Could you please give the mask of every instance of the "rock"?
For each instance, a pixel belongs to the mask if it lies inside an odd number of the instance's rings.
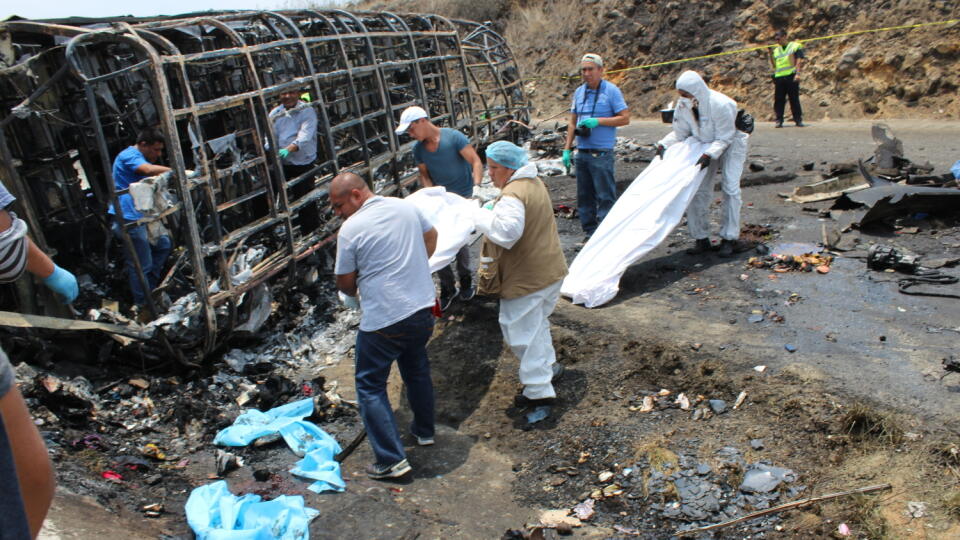
[[[709,400],[709,405],[712,411],[716,414],[720,414],[726,411],[726,402],[723,400],[715,399],[713,400]]]
[[[749,164],[749,169],[753,172],[759,172],[765,170],[765,166],[761,163],[756,161],[751,161]]]
[[[749,465],[739,489],[744,492],[749,493],[767,493],[772,491],[783,482],[791,482],[796,479],[796,475],[792,470],[758,463]]]
[[[913,50],[906,54],[901,62],[901,69],[907,70],[919,64],[923,60],[923,56],[919,51]]]
[[[808,171],[812,171],[814,167],[815,163],[813,162],[807,162],[802,165],[803,170]]]
[[[845,51],[841,57],[836,69],[836,76],[838,79],[847,77],[856,66],[858,60],[863,57],[863,53],[858,46],[853,46]]]
[[[764,449],[764,444],[762,439],[751,439],[750,442],[751,448],[755,450],[760,450]]]
[[[618,10],[614,9],[609,11],[603,16],[607,19],[618,19],[623,18],[623,14]]]
[[[784,347],[788,352],[792,353],[796,352],[797,348],[795,345],[791,344],[785,344]]]
[[[795,0],[776,0],[770,4],[769,16],[770,20],[776,24],[780,25],[790,22],[793,16],[796,5]]]

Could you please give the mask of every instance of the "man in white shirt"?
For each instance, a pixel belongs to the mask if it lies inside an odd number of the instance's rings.
[[[290,87],[280,93],[280,104],[269,113],[278,144],[278,151],[286,183],[295,182],[289,189],[289,202],[293,203],[314,189],[314,178],[312,176],[296,180],[312,169],[317,153],[317,114],[312,106],[300,98],[300,88]],[[297,222],[301,229],[301,235],[307,235],[319,226],[319,212],[315,202],[311,202],[301,208]]]
[[[367,469],[367,474],[374,479],[398,478],[410,471],[387,394],[387,381],[392,364],[395,360],[407,389],[407,397],[414,417],[410,430],[420,446],[434,444],[434,396],[426,347],[434,322],[432,309],[436,301],[428,261],[436,247],[437,231],[415,206],[401,199],[375,195],[358,175],[346,171],[334,178],[330,186],[330,202],[335,214],[345,219],[338,234],[335,274],[337,287],[345,297],[344,303],[356,305],[358,293],[362,315],[355,348],[356,366],[355,370],[356,388],[361,416],[377,461]]]

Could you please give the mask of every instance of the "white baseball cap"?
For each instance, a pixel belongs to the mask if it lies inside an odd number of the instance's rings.
[[[410,106],[402,112],[399,124],[395,131],[398,134],[402,134],[406,132],[412,122],[425,118],[430,118],[423,108],[416,106]]]

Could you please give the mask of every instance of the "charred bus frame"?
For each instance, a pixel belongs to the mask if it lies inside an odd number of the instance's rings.
[[[13,19],[0,24],[0,177],[20,201],[19,207],[39,247],[74,265],[75,273],[90,275],[94,291],[99,278],[122,283],[122,269],[110,254],[113,241],[105,208],[118,200],[111,173],[113,156],[132,142],[138,129],[158,125],[167,139],[167,163],[174,171],[174,204],[161,215],[122,226],[121,245],[133,257],[141,283],[147,283],[126,230],[147,220],[165,219],[180,249],[159,288],[181,296],[191,292],[199,329],[179,334],[155,324],[167,348],[209,354],[243,319],[240,306],[245,294],[284,270],[295,272],[298,264],[332,240],[338,223],[325,204],[326,184],[343,169],[359,173],[381,194],[404,195],[417,177],[411,154],[412,142],[393,133],[401,111],[411,105],[424,106],[437,124],[462,130],[481,148],[493,140],[519,137],[530,114],[518,70],[507,43],[487,25],[429,15],[298,10],[222,12],[142,19],[30,21]],[[267,115],[285,89],[308,92],[318,118],[318,156],[309,172],[286,179],[276,152],[276,138]],[[1,300],[21,312],[70,316],[23,280]],[[235,259],[251,244],[263,247],[262,256],[238,278]],[[316,230],[300,230],[296,218],[307,205],[316,205],[323,218]],[[160,312],[152,297],[147,308],[156,316]],[[292,189],[304,181],[309,189]]]

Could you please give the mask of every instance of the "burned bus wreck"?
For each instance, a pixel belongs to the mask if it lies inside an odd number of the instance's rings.
[[[324,11],[208,13],[140,19],[28,21],[11,19],[0,24],[0,181],[19,199],[12,209],[27,222],[34,242],[79,278],[82,293],[73,306],[62,306],[27,277],[0,288],[4,340],[18,340],[39,331],[23,327],[106,330],[121,343],[149,343],[164,356],[191,365],[212,351],[236,329],[254,329],[269,313],[268,280],[282,274],[294,280],[315,271],[323,247],[331,242],[339,224],[326,203],[326,184],[341,170],[360,173],[379,194],[405,196],[417,178],[411,152],[413,141],[393,133],[403,108],[423,105],[437,124],[462,130],[479,149],[494,140],[520,137],[529,113],[516,64],[505,41],[488,26],[429,15]],[[166,141],[162,163],[173,169],[148,196],[154,211],[138,221],[120,224],[120,235],[110,231],[117,218],[106,211],[126,190],[115,190],[111,170],[115,155],[135,142],[138,130],[159,127]],[[318,117],[316,160],[299,176],[285,178],[269,114],[283,91],[299,91]],[[131,299],[124,266],[125,254],[132,255],[141,285],[147,283],[130,239],[129,228],[144,224],[168,229],[174,248],[155,290],[146,297],[144,325],[131,321]],[[299,219],[310,212],[318,219]]]

